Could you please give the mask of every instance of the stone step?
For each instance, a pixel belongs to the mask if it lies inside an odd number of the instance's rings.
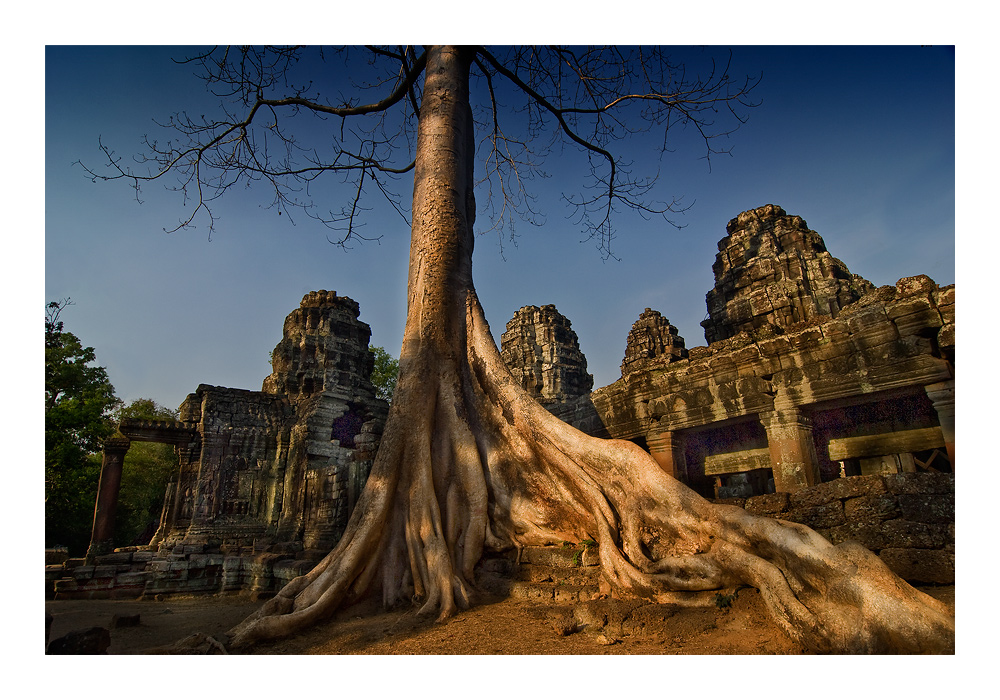
[[[541,602],[573,602],[591,600],[598,591],[599,570],[596,546],[574,546],[526,547],[521,550],[519,564],[516,551],[487,554],[476,568],[477,584],[492,593]]]
[[[559,583],[542,583],[518,581],[513,581],[508,593],[511,597],[540,602],[566,603],[592,600],[598,592],[598,585],[575,585]]]
[[[522,548],[520,554],[520,563],[543,565],[565,568],[590,567],[596,567],[599,563],[598,548],[594,545],[566,545],[562,546],[532,546]],[[515,562],[519,559],[516,548],[502,552],[490,552],[485,554],[482,561],[510,561]]]

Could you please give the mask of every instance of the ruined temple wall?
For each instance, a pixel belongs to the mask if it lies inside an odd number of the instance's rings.
[[[954,474],[901,473],[889,475],[854,476],[813,486],[793,494],[778,493],[717,501],[745,508],[750,513],[803,524],[815,530],[835,545],[850,540],[858,542],[879,556],[886,565],[903,579],[915,584],[953,584],[955,580],[955,517]]]
[[[259,392],[206,385],[200,385],[179,408],[182,420],[196,426],[199,438],[197,452],[182,457],[172,496],[165,504],[164,521],[170,521],[157,541],[171,547],[179,541],[245,543],[263,535],[270,524],[270,515],[281,498],[280,489],[276,488],[284,468],[279,449],[282,436],[287,434],[294,421],[294,408],[282,397]]]
[[[896,454],[898,471],[915,468],[905,455],[915,453],[930,459],[934,450],[953,457],[954,315],[954,285],[940,288],[926,276],[916,276],[873,291],[842,310],[837,319],[819,317],[779,334],[754,336],[746,332],[703,348],[691,348],[687,360],[652,362],[594,393],[549,409],[559,417],[592,435],[633,440],[648,448],[667,469],[710,497],[730,474],[775,468],[790,456],[781,454],[780,440],[792,440],[800,460],[816,470],[813,480],[783,485],[779,474],[777,490],[795,490],[815,481],[837,478],[843,468],[864,474],[867,462]],[[757,422],[756,437],[740,450],[714,444],[710,431],[729,432],[742,421]],[[758,444],[761,431],[769,437],[766,446]],[[878,415],[895,413],[896,424]]]

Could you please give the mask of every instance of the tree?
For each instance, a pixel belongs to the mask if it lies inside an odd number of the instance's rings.
[[[291,85],[289,75],[299,54],[296,50],[217,49],[195,59],[212,86],[236,99],[231,115],[219,120],[176,117],[171,123],[189,142],[151,145],[152,171],[133,172],[108,150],[111,175],[97,177],[127,179],[136,187],[174,171],[197,206],[182,225],[210,212],[211,199],[247,179],[267,182],[280,209],[298,205],[331,226],[345,225],[341,244],[358,237],[359,196],[368,183],[387,194],[387,179],[413,171],[413,192],[407,317],[394,399],[372,473],[340,543],[311,572],[294,580],[232,632],[232,647],[291,634],[350,601],[378,592],[387,606],[419,600],[422,612],[446,617],[474,602],[474,566],[486,550],[592,539],[598,543],[604,593],[687,605],[712,604],[713,592],[743,583],[759,588],[771,614],[792,638],[813,649],[832,651],[938,651],[954,648],[954,621],[945,606],[906,585],[859,544],[834,545],[801,525],[750,516],[740,508],[712,505],[662,471],[648,453],[632,443],[594,439],[556,420],[513,381],[500,356],[473,287],[475,121],[469,89],[475,77],[486,105],[486,124],[480,149],[494,227],[506,225],[512,212],[531,220],[534,209],[522,185],[538,154],[552,147],[541,138],[547,128],[583,153],[595,188],[568,200],[605,255],[611,255],[614,217],[621,207],[668,217],[676,206],[647,202],[652,181],[635,177],[611,151],[636,128],[663,128],[664,138],[677,126],[692,128],[713,154],[714,118],[745,103],[750,85],[732,80],[725,67],[694,78],[657,50],[530,48],[494,52],[484,47],[432,47],[423,50],[371,48],[369,54],[393,67],[378,100],[332,102]],[[339,215],[321,215],[297,198],[292,183],[309,183],[330,172],[352,176],[358,194]],[[331,155],[302,148],[285,122],[290,113],[333,119]],[[510,136],[504,99],[522,97],[527,137]],[[416,145],[412,163],[394,161],[392,147],[404,146],[415,119]],[[368,115],[372,121],[365,130],[355,122]]]
[[[73,554],[82,555],[89,543],[94,514],[94,505],[101,465],[100,454],[103,441],[115,432],[110,415],[119,402],[104,367],[90,366],[96,360],[93,347],[84,347],[75,335],[66,331],[59,316],[72,302],[66,299],[47,304],[45,324],[45,537],[47,546],[66,545]]]
[[[171,474],[178,464],[178,457],[173,446],[161,443],[133,442],[130,446],[122,466],[122,476],[115,521],[114,541],[123,545],[148,544],[154,533],[162,511],[165,491]],[[165,408],[151,399],[140,398],[118,409],[114,415],[115,425],[128,418],[161,421],[172,421],[178,418],[177,410]]]
[[[381,346],[374,346],[369,348],[375,357],[371,380],[376,389],[377,397],[391,403],[396,386],[399,370],[399,362]]]

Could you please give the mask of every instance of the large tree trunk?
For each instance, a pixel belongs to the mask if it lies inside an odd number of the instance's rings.
[[[469,605],[475,591],[473,569],[485,550],[593,539],[598,542],[604,594],[692,605],[712,604],[713,592],[742,584],[759,588],[773,617],[793,639],[818,652],[946,652],[954,649],[954,621],[946,606],[906,585],[860,544],[833,545],[804,526],[750,515],[740,508],[712,505],[662,471],[649,454],[630,442],[594,439],[555,419],[515,383],[500,357],[472,285],[474,129],[468,99],[469,56],[458,48],[429,49],[419,128],[414,191],[407,316],[397,388],[380,449],[366,487],[338,546],[307,575],[297,578],[231,632],[231,647],[291,634],[349,602],[379,591],[386,605],[419,600],[423,611],[446,617]]]

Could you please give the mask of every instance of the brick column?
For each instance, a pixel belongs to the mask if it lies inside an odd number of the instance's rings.
[[[111,438],[104,442],[102,464],[96,501],[92,536],[87,555],[88,562],[92,562],[96,556],[108,553],[113,550],[113,533],[124,458],[131,443],[127,438]]]
[[[818,463],[812,432],[812,421],[795,408],[760,413],[760,420],[766,430],[776,492],[784,492],[793,493],[802,488],[820,483]]]
[[[933,407],[937,414],[945,442],[947,454],[954,470],[955,464],[955,385],[954,380],[947,381],[926,386],[925,390],[932,403]]]
[[[649,452],[665,472],[682,482],[687,482],[685,451],[685,442],[683,436],[674,431],[664,431],[654,430],[646,435],[646,441]]]

